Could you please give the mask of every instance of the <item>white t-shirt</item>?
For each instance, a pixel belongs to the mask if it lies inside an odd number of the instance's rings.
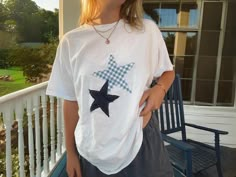
[[[129,25],[124,22],[124,20],[120,20],[115,30],[110,37],[110,44],[106,44],[104,39],[94,31],[93,27],[89,25],[83,25],[71,31],[64,35],[59,44],[51,75],[47,89],[46,94],[60,97],[64,99],[77,101],[79,106],[79,120],[74,133],[77,149],[80,154],[92,164],[105,174],[113,174],[120,171],[131,163],[137,154],[141,146],[143,137],[142,127],[143,121],[139,114],[144,106],[139,107],[139,102],[145,90],[148,89],[153,79],[161,76],[164,71],[173,70],[165,44],[160,31],[155,23],[150,20],[144,19],[144,30],[132,30]],[[104,31],[115,25],[115,23],[101,25],[95,25],[96,29]]]

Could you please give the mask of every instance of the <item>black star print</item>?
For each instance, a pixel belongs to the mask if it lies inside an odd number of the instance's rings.
[[[90,109],[91,112],[96,109],[100,107],[105,114],[109,117],[109,103],[112,102],[118,98],[120,97],[116,95],[110,95],[106,92],[108,92],[108,79],[102,87],[100,91],[92,90],[89,89],[89,91],[91,95],[94,99],[94,101],[91,106]]]

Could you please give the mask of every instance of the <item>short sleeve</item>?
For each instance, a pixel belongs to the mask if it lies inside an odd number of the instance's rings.
[[[58,46],[55,59],[53,65],[52,70],[48,84],[46,91],[46,94],[49,95],[59,97],[68,100],[75,101],[76,99],[75,91],[73,82],[72,67],[71,69],[70,58],[69,45],[68,40],[64,37],[63,37],[60,42]]]
[[[173,66],[169,57],[168,51],[164,40],[160,31],[156,24],[154,24],[153,27],[154,29],[151,31],[154,33],[153,36],[152,60],[153,66],[153,77],[156,78],[160,77],[165,71],[171,71],[173,70]]]

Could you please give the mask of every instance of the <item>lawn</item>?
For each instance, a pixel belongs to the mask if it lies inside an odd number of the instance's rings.
[[[6,95],[7,94],[18,90],[23,89],[25,88],[34,85],[31,83],[27,83],[26,84],[25,79],[23,75],[23,72],[20,67],[10,67],[12,68],[4,69],[0,69],[0,76],[5,75],[10,75],[12,79],[12,81],[4,81],[0,80],[0,96]]]

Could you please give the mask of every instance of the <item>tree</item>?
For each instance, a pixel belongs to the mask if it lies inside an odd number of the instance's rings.
[[[15,21],[16,23],[16,31],[18,32],[19,36],[18,41],[21,42],[33,42],[40,41],[40,28],[39,30],[38,26],[40,23],[40,17],[38,11],[39,7],[36,4],[36,3],[30,0],[8,0],[5,2],[5,6],[10,12],[10,19]]]
[[[58,11],[53,12],[49,11],[39,8],[35,2],[31,0],[6,0],[4,4],[4,8],[9,12],[8,19],[4,18],[3,20],[8,28],[7,27],[8,31],[13,31],[15,30],[18,34],[17,42],[48,42],[49,40],[49,35],[53,35],[55,37],[59,36],[58,35]]]
[[[49,42],[51,38],[57,38],[59,33],[59,31],[58,27],[59,23],[58,18],[59,12],[56,8],[55,11],[56,12],[48,11],[43,9],[39,12],[41,13],[42,20],[43,18],[43,23],[41,31],[43,35],[42,37],[42,41],[45,42]]]
[[[50,65],[52,65],[54,61],[55,56],[57,47],[59,42],[57,38],[50,38],[50,42],[45,44],[42,46],[38,48],[30,48],[18,46],[13,50],[11,52],[8,57],[8,61],[9,60],[11,65],[16,66],[21,66],[24,75],[26,79],[26,81],[33,82],[37,82],[41,80],[44,76],[50,72]]]
[[[47,65],[48,65],[47,60],[46,60],[40,56],[39,49],[22,47],[18,47],[13,51],[12,51],[9,57],[10,60],[12,65],[21,67],[23,71],[23,74],[28,82],[36,82],[40,81],[43,77],[43,74],[47,74],[50,71]]]
[[[40,46],[39,55],[42,59],[46,60],[46,63],[50,65],[52,65],[54,61],[56,53],[56,50],[59,42],[58,38],[55,38],[52,36],[49,37],[49,42],[45,44],[41,47]]]
[[[0,4],[0,30],[5,30],[5,24],[4,24],[7,19],[8,19],[9,13],[6,7],[1,3]]]

